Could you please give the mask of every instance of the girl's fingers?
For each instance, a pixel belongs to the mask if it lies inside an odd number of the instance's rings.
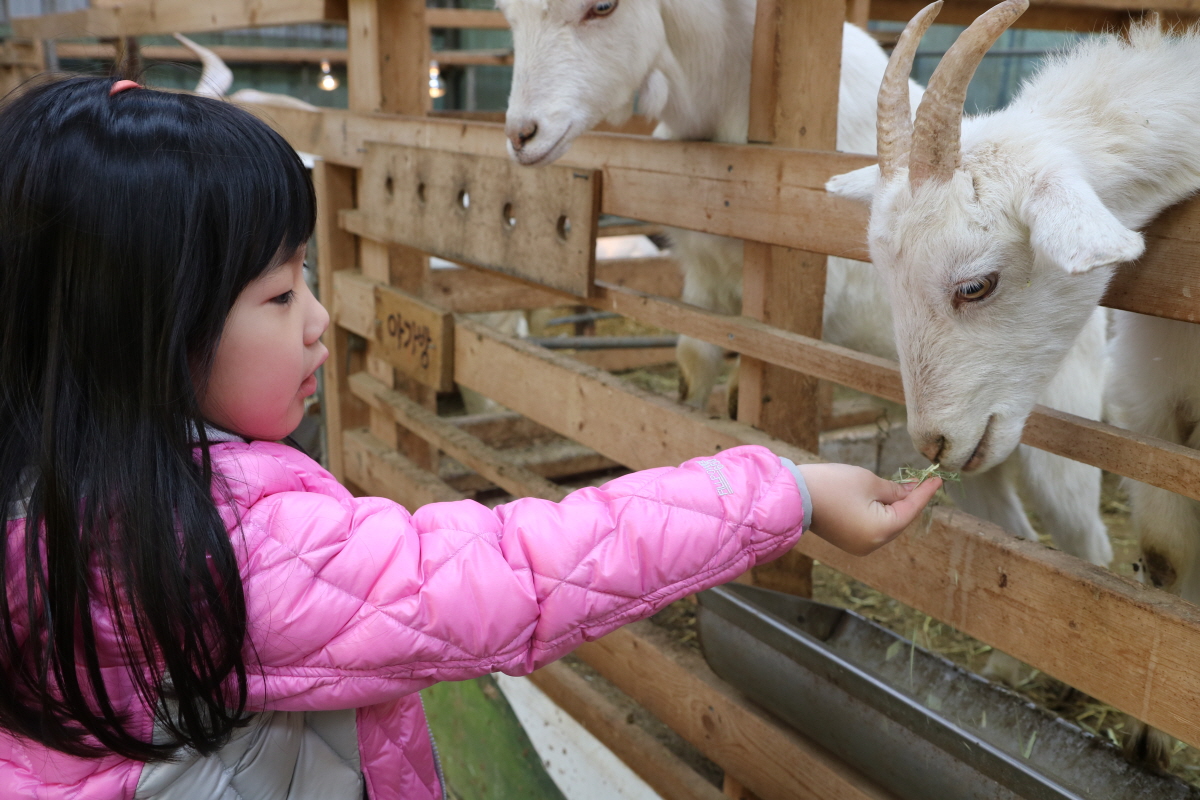
[[[931,477],[919,485],[907,490],[904,496],[889,504],[888,508],[902,527],[906,526],[917,516],[933,497],[942,484],[942,480],[937,477]],[[906,486],[896,485],[903,490]]]

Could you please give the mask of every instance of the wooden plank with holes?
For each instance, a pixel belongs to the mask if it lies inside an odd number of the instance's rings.
[[[396,424],[404,426],[443,452],[515,496],[529,496],[558,501],[570,492],[558,486],[540,475],[513,463],[501,452],[487,445],[464,430],[441,418],[434,412],[427,409],[365,373],[359,373],[350,377],[349,386],[356,396],[376,409],[391,415]]]
[[[62,38],[133,36],[184,32],[204,32],[255,27],[330,22],[344,22],[347,18],[346,0],[281,0],[277,2],[261,2],[257,0],[211,0],[205,3],[187,3],[176,0],[128,0],[120,3],[93,3],[92,7],[70,12],[12,18],[12,28],[17,37],[40,41]]]
[[[371,495],[389,498],[411,510],[433,502],[444,502],[465,499],[463,495],[395,450],[392,446],[376,437],[366,429],[354,429],[343,432],[343,455],[348,479]]]
[[[709,669],[699,653],[684,648],[648,621],[630,624],[594,642],[581,645],[576,654],[729,773],[764,800],[897,800],[895,796],[852,771],[847,765],[816,744],[774,721],[766,712],[753,705]]]
[[[866,206],[827,194],[823,187],[829,177],[874,163],[874,157],[831,152],[705,142],[663,141],[644,136],[593,132],[580,136],[557,164],[604,172],[603,213],[846,257],[865,258]],[[355,114],[342,111],[307,112],[302,110],[248,105],[300,150],[317,153],[337,163],[362,166],[368,142],[392,142],[449,152],[506,158],[502,125],[493,123]]]
[[[410,246],[447,259],[489,268],[581,297],[589,296],[595,270],[595,247],[600,201],[600,174],[596,171],[553,165],[531,171],[508,160],[403,146],[367,143],[358,209],[341,214],[342,227],[367,238]]]
[[[697,142],[668,142],[627,135],[592,133],[579,137],[563,162],[603,170],[605,184],[602,211],[708,232],[843,257],[865,259],[866,207],[828,194],[822,188],[828,177],[872,163],[871,157],[848,154]],[[323,154],[338,163],[361,164],[364,141],[390,140],[463,152],[503,156],[502,127],[493,124],[280,109],[255,107],[299,149]],[[1121,267],[1104,303],[1119,309],[1189,321],[1200,318],[1200,299],[1194,266],[1200,253],[1200,227],[1191,221],[1200,217],[1200,200],[1187,200],[1169,210],[1145,229],[1147,252],[1136,264]],[[775,186],[775,191],[762,192],[763,185]]]
[[[654,737],[628,718],[617,705],[591,686],[588,681],[562,662],[555,662],[532,673],[529,679],[559,706],[615,754],[665,800],[721,800],[722,794]]]
[[[375,312],[373,322],[374,338],[369,353],[386,361],[409,377],[438,391],[448,392],[454,389],[453,368],[453,344],[454,330],[453,315],[406,292],[380,285],[374,288]]]

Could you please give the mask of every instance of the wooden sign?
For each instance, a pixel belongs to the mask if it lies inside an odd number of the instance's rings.
[[[379,356],[410,377],[439,391],[453,391],[454,320],[452,315],[399,290],[380,285],[374,290],[375,312],[374,328],[376,347],[372,348],[373,354]]]
[[[358,209],[342,211],[341,222],[346,230],[371,239],[414,247],[445,259],[492,269],[580,297],[591,296],[595,265],[595,246],[600,200],[601,172],[563,166],[523,167],[503,158],[368,142],[360,179]]]

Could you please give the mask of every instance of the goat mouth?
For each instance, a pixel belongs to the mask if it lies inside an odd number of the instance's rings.
[[[551,163],[563,154],[558,149],[571,132],[573,127],[569,126],[556,141],[541,155],[533,159],[527,160],[523,157],[524,149],[515,151],[522,166],[533,167]]]
[[[995,415],[991,415],[988,420],[983,434],[969,458],[963,465],[961,469],[964,472],[971,472],[975,470],[987,459],[988,453],[988,449],[992,423]]]

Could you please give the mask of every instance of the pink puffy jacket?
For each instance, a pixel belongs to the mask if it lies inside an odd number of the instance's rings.
[[[722,583],[790,549],[801,534],[804,507],[797,481],[780,459],[762,447],[740,447],[707,459],[626,475],[598,488],[578,490],[558,504],[525,498],[491,510],[472,501],[426,505],[413,514],[386,498],[354,498],[327,471],[297,451],[280,444],[231,442],[213,446],[214,467],[227,479],[229,494],[220,501],[242,566],[253,645],[250,708],[264,718],[284,711],[320,730],[317,712],[354,708],[351,741],[339,756],[359,769],[371,800],[424,800],[442,797],[435,754],[417,692],[438,681],[470,679],[491,672],[524,675],[627,623],[645,617],[689,593]],[[171,783],[159,773],[183,767],[141,764],[116,757],[94,760],[74,758],[0,734],[0,797],[103,798],[199,796],[160,789]],[[203,780],[216,781],[205,797],[244,796],[250,789],[231,790],[229,774],[254,755],[248,745]],[[283,788],[262,796],[293,797],[289,784],[321,780],[324,769],[307,779],[293,762],[271,777]],[[154,726],[152,709],[130,708],[143,733]],[[304,761],[314,749],[297,745],[291,762]],[[109,685],[120,685],[123,666],[115,665]]]

